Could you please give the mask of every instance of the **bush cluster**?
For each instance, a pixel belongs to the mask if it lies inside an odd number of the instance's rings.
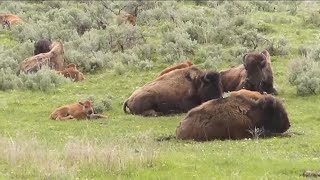
[[[298,95],[302,96],[314,94],[318,94],[320,91],[320,63],[311,59],[301,58],[303,59],[298,59],[291,61],[291,62],[288,67],[288,79],[291,85],[292,85],[296,86]]]

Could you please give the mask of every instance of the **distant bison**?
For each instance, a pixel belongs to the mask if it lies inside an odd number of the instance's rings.
[[[38,40],[36,43],[35,41],[34,48],[34,55],[37,55],[41,53],[46,53],[50,51],[51,50],[50,47],[52,43],[50,40],[42,39]]]
[[[20,68],[18,73],[16,74],[20,74],[20,72],[29,73],[34,73],[40,70],[43,66],[47,66],[55,70],[60,71],[64,69],[63,65],[64,63],[64,52],[63,45],[60,41],[56,41],[52,43],[50,47],[50,51],[46,53],[41,53],[37,55],[30,57],[26,59],[20,64]]]
[[[105,118],[107,117],[100,114],[94,114],[94,111],[93,104],[91,101],[87,100],[86,101],[73,104],[65,105],[58,108],[50,115],[50,118],[54,120],[60,120],[79,119],[77,120],[84,119],[90,119]]]
[[[209,100],[222,97],[222,87],[219,73],[215,72],[205,72],[195,67],[188,67],[190,68],[179,69],[167,74],[162,75],[152,82],[147,84],[135,91],[123,105],[123,110],[128,113],[127,108],[131,111],[128,111],[133,114],[137,114],[147,116],[158,116],[171,114],[185,112],[198,105]]]
[[[67,78],[70,78],[71,80],[76,82],[77,81],[81,81],[85,79],[83,73],[80,72],[77,68],[75,64],[72,63],[68,65],[64,70],[60,71],[58,71],[58,74],[60,74]]]
[[[162,70],[159,76],[163,76],[162,75],[170,72],[174,70],[179,69],[186,68],[191,66],[194,64],[190,61],[186,61],[186,62],[170,67],[165,68],[163,71]]]
[[[278,94],[276,90],[274,89],[273,84],[273,75],[270,54],[265,50],[260,53],[249,53],[243,56],[243,65],[221,72],[222,77],[222,81],[224,92],[240,90],[242,88],[254,91],[265,92],[269,94]]]
[[[253,137],[249,130],[253,130],[256,128],[264,128],[265,132],[276,133],[282,133],[289,129],[290,125],[287,113],[281,102],[271,95],[267,95],[256,101],[252,100],[245,96],[232,96],[209,101],[189,111],[185,119],[181,122],[176,131],[176,138],[184,140],[190,139],[198,141],[204,141],[218,139],[222,140],[229,139],[240,139]]]
[[[17,15],[9,14],[0,14],[0,21],[4,29],[7,26],[8,29],[11,29],[12,26],[15,25],[23,23],[23,20],[19,17]]]

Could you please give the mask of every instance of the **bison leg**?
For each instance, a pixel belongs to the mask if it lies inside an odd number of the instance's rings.
[[[59,116],[54,120],[66,120],[73,119],[75,118],[71,115],[67,115],[69,116]]]
[[[97,119],[102,118],[106,118],[108,117],[101,114],[92,114],[88,116],[88,119]]]
[[[143,116],[152,116],[157,117],[155,116],[160,116],[163,114],[160,112],[156,112],[155,110],[151,109],[152,110],[147,110],[141,113]]]

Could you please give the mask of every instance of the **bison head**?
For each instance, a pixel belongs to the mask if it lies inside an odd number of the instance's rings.
[[[93,103],[91,101],[87,100],[83,102],[79,102],[80,105],[83,106],[83,110],[86,115],[89,116],[92,114],[93,114],[94,110],[93,107]]]
[[[261,91],[261,84],[263,77],[263,68],[265,68],[267,61],[266,56],[262,53],[250,53],[243,56],[243,64],[246,70],[247,74],[246,81],[245,80],[244,88],[249,90],[256,91]]]
[[[284,107],[281,102],[272,96],[270,95],[269,95],[259,100],[258,103],[263,112],[263,119],[262,123],[265,129],[271,132],[276,133],[282,133],[289,129],[290,128],[290,124],[288,116],[286,111]]]
[[[222,89],[222,85],[221,80],[220,73],[216,72],[206,72],[202,74],[201,74],[199,78],[200,82],[197,92],[201,102],[205,102],[209,100],[214,99],[221,98],[223,93]]]

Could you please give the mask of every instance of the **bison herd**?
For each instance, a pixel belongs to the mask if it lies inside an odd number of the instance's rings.
[[[289,129],[290,125],[288,115],[282,103],[274,95],[278,94],[273,85],[273,74],[270,53],[265,50],[261,52],[251,52],[243,56],[243,64],[222,72],[204,71],[194,66],[190,61],[171,67],[164,69],[156,79],[137,90],[124,102],[123,107],[124,112],[136,115],[149,116],[161,116],[187,112],[186,116],[180,123],[176,130],[176,139],[203,141],[218,139],[222,140],[227,139],[238,139],[249,138],[253,136],[253,130],[257,128],[262,129],[264,134],[271,134],[283,133]],[[229,97],[223,97],[223,93],[228,93]]]
[[[283,133],[289,129],[290,125],[288,115],[282,103],[274,95],[278,94],[273,85],[273,72],[272,68],[271,57],[268,51],[265,50],[261,52],[254,52],[248,53],[243,56],[243,63],[236,67],[220,72],[202,70],[189,61],[170,67],[164,69],[156,79],[137,90],[123,103],[123,111],[128,114],[147,116],[163,116],[181,113],[187,113],[185,117],[180,123],[176,130],[176,139],[203,141],[218,139],[222,140],[227,139],[238,139],[249,138],[253,136],[252,130],[257,128],[263,129],[264,133]],[[27,58],[20,64],[20,68],[17,74],[24,73],[35,73],[45,66],[55,70],[57,74],[61,75],[74,81],[80,81],[85,79],[83,74],[78,70],[76,64],[71,63],[65,67],[64,50],[63,43],[59,41],[51,41],[42,39],[37,41],[34,45],[34,53],[32,57]],[[51,114],[50,118],[56,120],[106,118],[104,115],[94,113],[93,104],[90,100],[60,107]],[[0,20],[3,27],[7,26],[9,29],[12,25],[24,22],[18,16],[7,14],[9,15],[0,15]],[[126,16],[128,22],[135,26],[135,17],[131,16]]]

